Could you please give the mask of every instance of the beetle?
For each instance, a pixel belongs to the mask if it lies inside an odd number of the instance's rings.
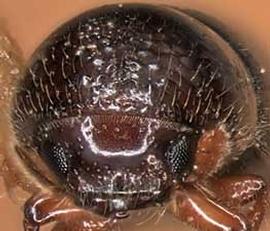
[[[234,160],[239,159],[244,151],[255,144],[257,131],[261,122],[261,100],[259,92],[259,82],[241,55],[232,45],[210,26],[182,11],[168,7],[139,4],[122,4],[105,6],[86,12],[63,25],[45,40],[36,51],[22,73],[13,69],[10,73],[17,76],[15,87],[6,76],[5,88],[11,97],[1,104],[3,125],[1,151],[4,155],[4,167],[2,171],[7,185],[14,182],[32,195],[24,205],[24,231],[39,230],[42,225],[55,221],[54,230],[68,231],[113,230],[117,228],[118,220],[126,218],[131,211],[150,207],[163,206],[176,217],[202,231],[231,230],[258,230],[264,216],[267,193],[267,185],[261,177],[254,175],[233,175],[225,176],[218,174]]]

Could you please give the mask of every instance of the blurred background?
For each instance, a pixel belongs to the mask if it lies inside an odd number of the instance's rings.
[[[56,28],[64,22],[76,15],[91,8],[111,3],[142,2],[138,1],[80,0],[48,0],[44,1],[30,0],[0,0],[0,26],[4,26],[9,33],[19,46],[26,61],[35,49],[42,41],[46,37]],[[270,80],[269,72],[270,68],[270,32],[269,28],[270,14],[269,15],[270,4],[270,0],[170,0],[162,1],[148,0],[143,0],[144,3],[172,5],[179,8],[197,10],[217,19],[227,27],[239,40],[243,42],[245,48],[249,50],[257,60],[260,67],[263,70],[265,78]],[[0,230],[11,231],[22,231],[22,215],[20,209],[16,204],[12,203],[6,194],[1,179],[0,181]],[[159,214],[143,224],[132,225],[128,224],[122,229],[133,231],[145,231],[149,230],[162,231],[176,231],[192,230],[185,227],[178,221],[167,215],[159,219]],[[253,163],[252,169],[259,169],[260,172],[263,169],[267,169],[267,161],[262,161],[258,163]],[[270,223],[268,224],[266,219],[261,230],[266,231],[270,230]],[[270,175],[267,171],[263,171],[263,174]]]

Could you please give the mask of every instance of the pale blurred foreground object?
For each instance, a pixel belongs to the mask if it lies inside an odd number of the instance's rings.
[[[10,109],[12,98],[16,88],[16,83],[20,78],[22,74],[23,64],[21,53],[19,48],[16,44],[8,35],[7,31],[0,27],[0,110],[1,114],[0,121],[0,164],[1,168],[0,171],[0,175],[4,176],[3,180],[4,180],[8,194],[12,200],[20,203],[21,205],[25,200],[26,198],[22,189],[23,188],[28,184],[27,181],[23,181],[23,174],[19,173],[19,171],[17,176],[17,170],[20,170],[20,161],[14,156],[9,156],[8,153],[9,143],[12,142],[12,135],[10,134],[12,131],[10,123]],[[17,169],[13,172],[12,169]],[[16,191],[21,191],[17,194]],[[24,197],[20,199],[21,195]]]

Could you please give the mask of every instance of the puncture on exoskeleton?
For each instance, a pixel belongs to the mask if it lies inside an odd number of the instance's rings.
[[[243,58],[230,43],[208,26],[183,12],[167,7],[128,4],[117,6],[107,6],[87,12],[67,23],[54,33],[37,49],[26,69],[21,72],[19,66],[16,71],[2,74],[2,93],[1,110],[1,124],[4,128],[1,132],[1,152],[4,156],[3,174],[7,184],[13,183],[31,194],[24,206],[24,227],[26,231],[38,230],[41,225],[54,221],[58,222],[53,230],[113,230],[118,219],[125,218],[130,211],[153,206],[166,206],[173,215],[201,230],[258,230],[263,217],[266,198],[266,185],[260,177],[254,175],[222,176],[218,174],[230,162],[240,157],[245,150],[255,144],[255,136],[260,125],[262,112],[258,80]],[[0,63],[8,70],[17,66],[13,55],[4,52]]]

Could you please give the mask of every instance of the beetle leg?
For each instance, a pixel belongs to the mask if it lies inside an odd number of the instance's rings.
[[[265,183],[260,177],[252,175],[247,176],[236,176],[217,179],[209,179],[209,184],[202,187],[185,186],[184,189],[177,190],[169,207],[173,214],[187,222],[191,223],[202,230],[212,231],[221,230],[246,230],[258,230],[264,215],[267,198],[267,191]]]
[[[267,199],[267,188],[265,183],[261,177],[253,175],[246,176],[238,176],[226,177],[219,179],[211,179],[208,186],[211,191],[221,200],[228,206],[236,209],[245,215],[245,216],[250,223],[253,230],[258,230],[259,227],[264,215]]]
[[[188,185],[183,188],[176,190],[168,208],[175,216],[188,223],[192,225],[196,228],[201,231],[243,231],[250,230],[245,219],[242,215],[236,213],[230,209],[223,205],[216,202],[208,195],[200,189],[190,185]]]
[[[24,211],[25,218],[24,219],[24,231],[39,231],[40,226],[52,222],[60,222],[55,226],[58,227],[57,231],[66,231],[71,230],[86,231],[90,230],[93,231],[97,230],[101,231],[105,231],[112,230],[114,223],[112,219],[106,219],[95,214],[82,208],[77,207],[73,204],[71,200],[65,197],[48,195],[41,195],[34,197],[30,198],[25,204]]]
[[[90,221],[84,220],[80,220],[80,221],[60,223],[56,224],[52,231],[89,231],[96,230],[101,231],[110,230],[108,231],[120,230],[119,228],[117,229],[113,227],[109,228],[111,229],[101,227],[96,227],[96,229],[93,229],[93,225]]]

